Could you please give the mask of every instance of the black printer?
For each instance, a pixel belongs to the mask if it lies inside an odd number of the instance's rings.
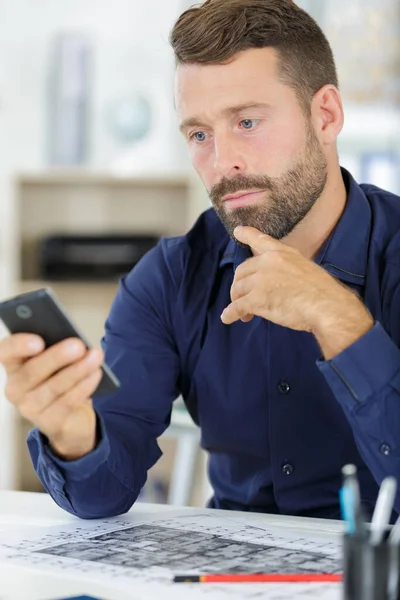
[[[157,244],[159,237],[155,235],[126,234],[90,235],[54,235],[44,238],[39,245],[39,266],[42,278],[49,280],[114,280],[131,270],[144,254]]]

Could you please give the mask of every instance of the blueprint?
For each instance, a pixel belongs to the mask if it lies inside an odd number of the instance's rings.
[[[259,523],[250,526],[241,519],[215,514],[211,511],[179,511],[145,517],[132,515],[99,521],[89,521],[37,530],[21,538],[21,532],[0,532],[0,561],[53,572],[58,572],[87,580],[94,579],[125,591],[132,590],[132,598],[159,598],[179,600],[215,599],[228,600],[251,599],[292,600],[296,598],[306,599],[337,600],[341,598],[341,584],[177,584],[172,582],[173,575],[212,573],[338,573],[341,569],[341,548],[338,536],[313,532],[311,536],[302,532],[295,534],[289,529],[273,527]]]

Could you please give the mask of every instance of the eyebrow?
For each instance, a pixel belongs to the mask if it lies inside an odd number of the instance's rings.
[[[265,103],[252,102],[250,103],[246,103],[225,108],[221,112],[222,115],[227,117],[234,116],[245,110],[252,109],[270,109],[272,105]],[[198,117],[192,117],[182,121],[179,127],[180,131],[182,132],[190,127],[195,127],[204,126],[204,124]]]

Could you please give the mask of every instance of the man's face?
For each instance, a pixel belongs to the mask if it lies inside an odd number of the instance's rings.
[[[279,81],[276,50],[270,48],[248,50],[237,55],[230,63],[222,65],[178,65],[176,75],[175,101],[182,131],[187,142],[193,165],[206,187],[215,210],[231,236],[236,225],[250,225],[277,239],[285,238],[307,214],[323,191],[327,177],[327,162],[311,122],[306,118],[294,91]]]

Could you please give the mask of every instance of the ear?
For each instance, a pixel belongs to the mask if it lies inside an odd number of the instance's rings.
[[[344,121],[343,105],[339,91],[334,85],[326,85],[316,92],[311,103],[311,118],[316,132],[320,140],[323,145],[329,145],[335,142],[338,135],[342,129]]]

